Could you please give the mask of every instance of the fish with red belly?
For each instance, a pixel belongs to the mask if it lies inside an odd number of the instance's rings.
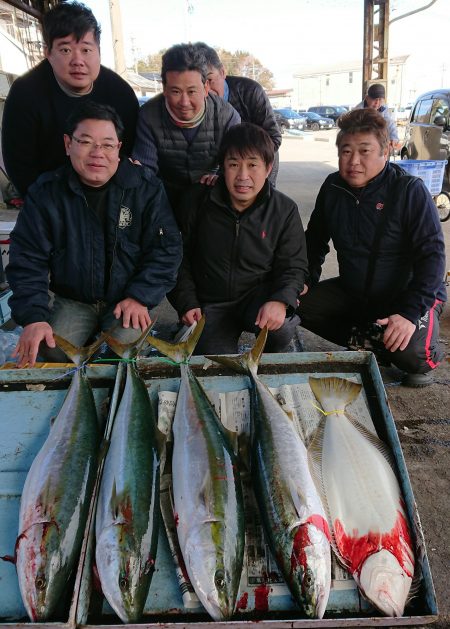
[[[309,383],[315,396],[323,408],[324,416],[309,451],[311,467],[315,472],[318,485],[322,488],[324,501],[333,535],[333,547],[341,563],[349,570],[364,596],[385,615],[398,617],[403,615],[405,606],[413,579],[415,563],[412,540],[399,484],[390,462],[387,446],[355,419],[345,413],[345,407],[359,395],[361,385],[346,379],[334,377],[330,378],[310,378]]]

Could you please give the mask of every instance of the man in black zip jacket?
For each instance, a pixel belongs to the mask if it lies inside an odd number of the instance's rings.
[[[436,207],[422,180],[408,175],[397,165],[388,161],[389,138],[385,119],[375,110],[366,108],[352,111],[339,117],[337,141],[340,171],[330,175],[321,187],[306,233],[309,265],[308,293],[301,298],[299,312],[304,327],[339,345],[348,346],[352,333],[361,336],[367,327],[380,326],[381,357],[406,372],[403,383],[410,386],[423,386],[432,382],[431,371],[437,367],[443,355],[439,343],[439,317],[446,299],[444,280],[445,266],[445,243]],[[329,250],[330,239],[337,253],[340,276],[319,282],[323,262]]]
[[[270,186],[267,179],[273,162],[274,148],[269,136],[261,127],[248,123],[243,123],[230,129],[225,135],[219,151],[219,161],[224,175],[212,189],[196,186],[184,200],[186,207],[181,213],[184,244],[184,255],[176,287],[168,297],[184,324],[190,325],[205,313],[206,325],[195,351],[200,354],[217,353],[236,353],[238,340],[242,331],[254,332],[267,326],[269,331],[266,352],[284,351],[291,340],[299,320],[295,313],[298,297],[303,289],[307,263],[303,228],[296,203]]]
[[[111,107],[87,101],[68,120],[64,142],[70,165],[42,175],[30,188],[11,236],[10,254],[7,276],[13,294],[9,301],[14,321],[25,327],[16,348],[19,367],[34,365],[38,351],[47,361],[65,362],[64,354],[55,347],[53,331],[76,346],[84,345],[97,331],[109,329],[120,321],[112,333],[121,342],[133,342],[150,323],[149,309],[157,305],[174,285],[182,254],[181,237],[161,182],[145,168],[119,158],[123,126],[117,114]],[[49,289],[54,293],[50,304]]]

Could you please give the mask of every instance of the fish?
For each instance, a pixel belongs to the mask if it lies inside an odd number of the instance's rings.
[[[139,621],[143,613],[155,568],[159,526],[160,451],[161,443],[155,414],[144,382],[140,377],[132,360],[136,356],[150,329],[147,329],[135,343],[123,345],[107,335],[105,341],[116,353],[126,359],[125,385],[115,417],[100,484],[95,521],[96,539],[95,562],[103,593],[112,608],[124,623],[135,623]]]
[[[245,537],[243,496],[237,460],[224,428],[203,389],[187,364],[204,326],[202,318],[188,340],[174,345],[153,337],[148,337],[148,343],[176,362],[180,363],[181,373],[180,385],[173,423],[173,457],[172,462],[174,514],[179,544],[190,581],[202,605],[215,621],[228,620],[234,614],[242,569]]]
[[[50,429],[48,436],[34,460],[27,475],[20,502],[19,523],[14,558],[22,600],[30,620],[34,622],[44,622],[51,619],[60,600],[65,592],[69,579],[78,559],[96,477],[100,439],[99,423],[93,393],[84,369],[78,367],[74,374],[63,404]],[[101,345],[103,337],[88,348],[77,348],[55,334],[57,345],[80,367]]]
[[[292,419],[282,408],[270,391],[257,375],[258,364],[267,338],[267,327],[260,332],[252,350],[235,358],[226,356],[208,356],[208,358],[249,376],[252,384],[251,411],[251,477],[266,537],[273,556],[295,601],[309,618],[322,618],[327,606],[331,584],[331,560],[330,533],[323,506],[309,469],[306,446],[293,425]]]
[[[311,467],[315,472],[315,477],[322,491],[332,535],[333,547],[340,562],[352,575],[364,597],[386,616],[399,617],[403,615],[414,577],[415,561],[412,538],[401,490],[391,462],[391,456],[385,444],[344,410],[359,395],[362,385],[340,377],[322,378],[310,377],[309,384],[325,415],[310,446]]]

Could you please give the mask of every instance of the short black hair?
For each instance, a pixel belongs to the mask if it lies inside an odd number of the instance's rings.
[[[211,66],[220,71],[223,67],[223,63],[222,63],[218,54],[215,49],[209,46],[203,42],[195,42],[194,47],[200,51],[204,56],[208,66]]]
[[[87,100],[82,103],[71,113],[66,122],[66,128],[65,133],[71,137],[75,131],[79,123],[87,119],[111,121],[115,128],[119,140],[121,140],[123,135],[124,129],[122,121],[114,108],[108,105],[94,102],[95,101]]]
[[[77,2],[70,3],[66,2],[61,2],[43,15],[43,38],[48,51],[51,51],[54,40],[58,38],[65,37],[71,34],[75,36],[77,43],[88,32],[92,31],[97,45],[100,46],[100,40],[101,28],[92,12],[90,8],[81,3]]]
[[[201,75],[202,81],[205,85],[207,78],[207,64],[204,54],[192,44],[179,44],[173,46],[166,51],[162,57],[162,63],[161,74],[163,85],[166,85],[166,74],[170,71],[182,72],[189,71],[198,71]]]
[[[235,150],[240,157],[244,158],[253,152],[259,155],[267,167],[274,162],[274,145],[269,135],[263,128],[251,123],[245,122],[231,127],[224,135],[219,150],[218,158],[220,166],[223,167],[226,155]]]
[[[337,123],[340,130],[336,137],[336,145],[339,152],[344,136],[348,134],[352,135],[360,133],[372,133],[376,138],[382,151],[389,145],[389,135],[386,121],[382,115],[377,111],[371,108],[353,109],[341,115],[338,119]]]

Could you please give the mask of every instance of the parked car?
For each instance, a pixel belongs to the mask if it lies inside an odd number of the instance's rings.
[[[303,130],[306,125],[306,118],[300,115],[295,111],[289,108],[282,108],[274,110],[274,114],[280,114],[289,122],[286,126],[285,121],[279,122],[280,129],[283,134],[286,128],[292,129]],[[281,124],[285,127],[282,129]]]
[[[450,136],[450,89],[438,89],[425,93],[418,97],[412,108],[410,118],[405,129],[405,139],[404,144],[400,152],[402,159],[427,160],[447,160],[446,175],[449,180]]]
[[[333,119],[335,124],[341,114],[345,113],[348,111],[346,107],[342,106],[312,106],[314,107],[309,107],[308,111],[313,112],[326,117]]]
[[[312,130],[317,131],[321,129],[330,129],[334,127],[334,120],[330,118],[325,117],[315,113],[316,112],[311,112],[299,111],[298,113],[302,116],[306,116],[306,124],[307,128]]]

